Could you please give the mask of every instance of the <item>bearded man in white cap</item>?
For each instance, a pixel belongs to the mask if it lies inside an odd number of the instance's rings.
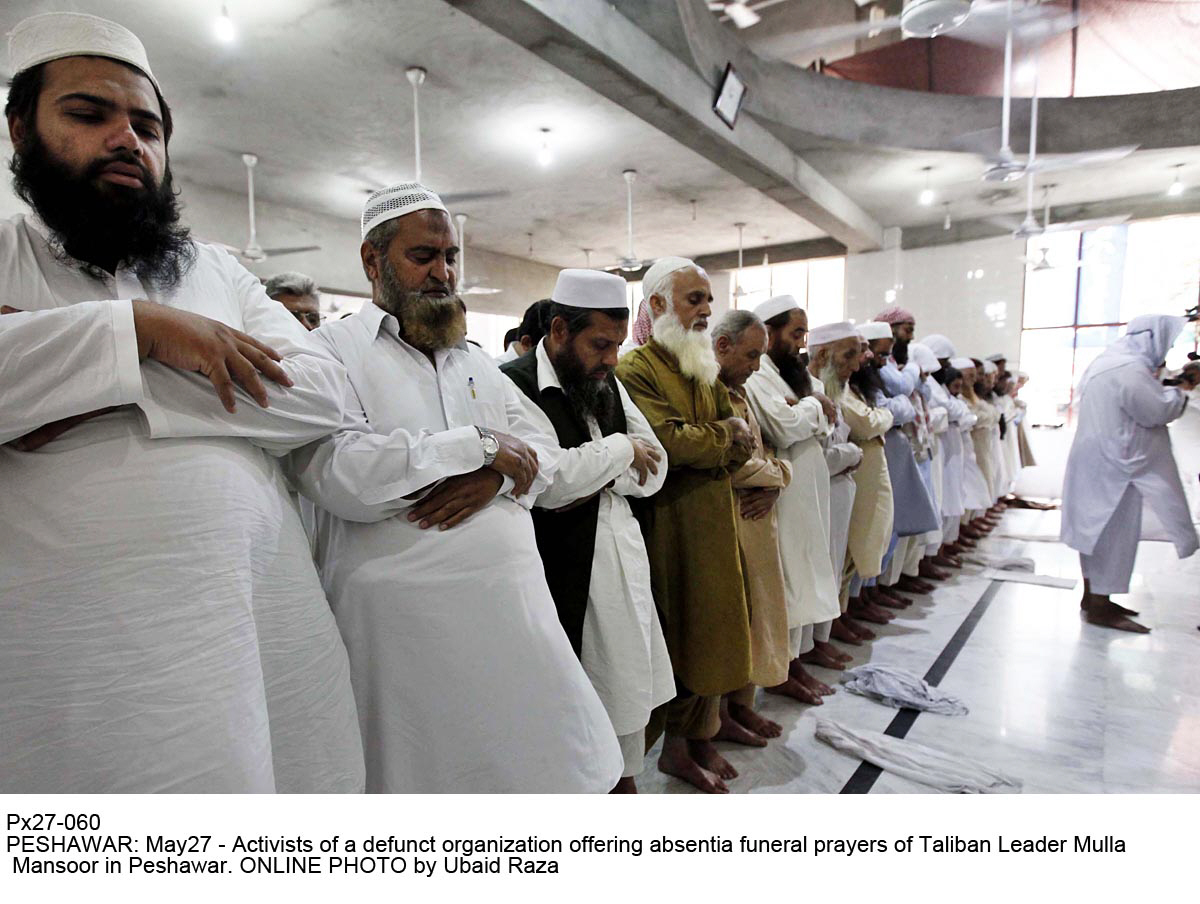
[[[623,763],[612,725],[560,625],[539,557],[529,505],[552,482],[560,453],[558,443],[533,424],[516,388],[482,349],[465,341],[465,307],[456,293],[458,241],[447,210],[437,195],[417,183],[400,183],[370,195],[363,210],[360,255],[374,298],[358,312],[314,332],[350,373],[345,423],[337,435],[292,454],[297,487],[317,506],[305,505],[321,575],[347,645],[366,754],[368,792],[608,792],[621,777]]]
[[[746,382],[746,393],[765,438],[791,466],[793,478],[778,500],[780,552],[784,570],[793,660],[788,682],[770,690],[818,706],[822,696],[833,690],[807,673],[799,658],[813,653],[817,641],[827,645],[832,621],[839,616],[838,587],[829,553],[829,477],[822,442],[830,432],[837,413],[832,401],[814,388],[800,357],[807,333],[807,314],[791,294],[770,298],[754,309],[768,329],[768,348],[760,369]],[[840,668],[841,662],[824,653],[819,664]]]
[[[844,321],[820,326],[812,330],[808,335],[809,369],[812,378],[836,404],[837,419],[830,434],[822,442],[830,478],[830,553],[834,575],[840,580],[845,568],[851,516],[856,492],[854,472],[863,461],[863,449],[850,439],[851,427],[842,414],[842,402],[850,376],[860,368],[863,353],[860,338],[852,323]],[[857,646],[875,635],[846,615],[845,600],[839,592],[839,616],[832,625],[832,637]],[[843,662],[839,653],[833,647],[833,653]]]
[[[557,437],[561,452],[552,483],[538,497],[533,517],[537,543],[560,622],[605,708],[620,741],[625,768],[614,792],[634,794],[645,756],[645,729],[654,708],[674,698],[675,691],[669,656],[653,599],[646,546],[629,502],[656,494],[667,477],[666,453],[645,418],[614,376],[618,350],[627,335],[629,316],[624,278],[591,269],[566,269],[559,274],[546,315],[549,330],[533,351],[500,367],[530,402],[530,419],[544,434]]]
[[[12,79],[5,110],[14,147],[14,188],[34,212],[0,224],[2,445],[0,456],[0,790],[7,792],[302,792],[362,790],[363,768],[345,651],[320,587],[300,521],[290,504],[277,457],[336,429],[346,380],[342,366],[310,345],[300,324],[265,294],[258,280],[221,249],[194,242],[179,223],[167,152],[173,122],[139,40],[120,25],[88,15],[52,13],[26,19],[9,35]]]
[[[848,541],[848,557],[842,577],[842,596],[846,601],[846,610],[852,617],[884,625],[895,616],[875,604],[868,589],[881,572],[893,532],[894,501],[884,438],[894,421],[893,409],[882,405],[882,383],[877,372],[890,354],[893,333],[887,324],[873,322],[857,326],[863,363],[850,376],[847,389],[841,400],[842,412],[850,427],[850,439],[863,449],[863,461],[853,473],[856,489]]]
[[[750,456],[753,441],[746,421],[735,416],[726,388],[718,381],[719,367],[706,331],[713,300],[708,274],[687,258],[673,257],[657,260],[643,279],[646,309],[650,311],[652,336],[623,355],[616,374],[666,450],[668,473],[662,489],[649,500],[644,523],[653,587],[676,680],[678,694],[665,708],[665,736],[658,768],[710,793],[724,793],[736,771],[710,743],[719,730],[721,695],[746,687],[750,680],[751,663],[748,589],[739,553],[735,501],[730,477]]]

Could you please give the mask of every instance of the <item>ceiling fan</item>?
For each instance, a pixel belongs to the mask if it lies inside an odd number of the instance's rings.
[[[1024,256],[1020,258],[1027,266],[1028,272],[1040,272],[1057,269],[1077,269],[1082,265],[1079,260],[1068,264],[1052,264],[1048,258],[1050,249],[1044,246],[1038,249],[1038,255],[1034,257]]]
[[[225,243],[216,243],[244,261],[255,263],[263,262],[269,258],[289,254],[321,250],[319,245],[314,245],[264,249],[258,243],[256,229],[255,201],[253,173],[259,159],[254,153],[243,153],[242,158],[247,174],[248,218],[248,242],[242,249]]]
[[[774,57],[793,57],[833,45],[898,30],[906,37],[929,38],[952,34],[956,38],[988,46],[1001,47],[1009,31],[1022,42],[1041,43],[1055,35],[1076,27],[1082,19],[1079,14],[1063,8],[1044,4],[1038,0],[1028,0],[1015,8],[1009,0],[906,0],[899,15],[778,35],[757,43],[755,51]]]
[[[654,260],[645,260],[637,258],[634,248],[633,191],[633,185],[636,179],[637,171],[633,169],[626,169],[622,173],[627,188],[627,255],[618,260],[616,264],[603,268],[608,271],[636,272],[651,265]]]
[[[467,215],[459,212],[455,217],[458,226],[459,246],[458,262],[459,295],[490,295],[500,293],[500,289],[487,286],[468,280],[466,268],[466,239],[465,226]]]
[[[738,29],[743,29],[751,27],[761,21],[761,17],[745,0],[730,0],[730,2],[722,2],[722,0],[711,0],[708,4],[710,11],[719,13],[731,20]],[[773,4],[765,3],[758,6]]]
[[[422,183],[422,167],[419,98],[419,90],[427,76],[427,70],[418,66],[411,66],[405,69],[406,78],[412,86],[413,98],[414,169],[414,182]],[[511,194],[509,190],[496,189],[489,190],[453,193],[438,193],[441,199],[446,205],[466,203],[472,201],[507,197]],[[380,184],[363,190],[368,194],[385,187]]]

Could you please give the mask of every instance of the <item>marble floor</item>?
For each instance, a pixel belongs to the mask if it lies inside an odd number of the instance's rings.
[[[905,739],[974,759],[1023,781],[1025,793],[1200,792],[1200,554],[1181,562],[1167,542],[1142,542],[1130,596],[1117,600],[1141,613],[1152,634],[1135,635],[1089,626],[1078,617],[1079,586],[1071,590],[998,582],[989,605],[939,685],[968,704],[970,715],[953,717],[924,713],[917,717]],[[841,690],[817,708],[760,693],[760,711],[784,725],[784,735],[762,750],[719,744],[741,775],[729,784],[734,793],[839,793],[861,762],[814,739],[815,719],[826,716],[853,728],[884,731],[898,711]],[[893,665],[924,675],[992,583],[977,574],[960,573],[884,627],[872,626],[880,636],[872,644],[846,650],[855,655],[854,665],[871,662]],[[1057,542],[1025,539],[1057,534],[1058,512],[1010,511],[980,550],[992,554],[1032,557],[1038,573],[1079,579],[1077,554]],[[654,749],[638,782],[643,793],[689,793],[693,788],[656,770]],[[869,793],[935,793],[928,787],[882,773]],[[813,673],[833,686],[839,673],[814,667]]]

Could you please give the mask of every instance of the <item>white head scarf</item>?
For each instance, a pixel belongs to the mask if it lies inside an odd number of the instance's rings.
[[[1100,374],[1135,361],[1152,371],[1163,364],[1167,354],[1186,324],[1185,317],[1170,315],[1144,315],[1135,318],[1128,323],[1125,335],[1110,346],[1089,366],[1080,383],[1081,391],[1091,379]]]

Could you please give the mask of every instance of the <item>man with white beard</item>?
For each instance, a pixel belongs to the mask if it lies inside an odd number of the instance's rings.
[[[856,490],[853,474],[863,460],[862,448],[850,440],[850,424],[843,419],[841,403],[850,375],[858,370],[862,356],[861,341],[853,324],[844,321],[820,326],[812,330],[808,336],[809,370],[812,376],[824,389],[826,396],[835,401],[838,416],[832,431],[822,442],[830,478],[830,554],[835,575],[839,580],[845,568],[851,516]],[[831,633],[834,638],[857,646],[875,635],[846,615],[845,607],[839,604],[841,614],[832,622]],[[816,647],[822,652],[836,656],[840,662],[849,661],[830,644]]]
[[[362,212],[361,262],[374,296],[359,312],[312,333],[348,368],[345,423],[337,434],[292,454],[297,488],[318,506],[304,505],[324,583],[348,649],[367,763],[367,789],[376,792],[609,792],[621,777],[623,761],[612,725],[559,623],[538,551],[529,507],[555,476],[559,444],[534,426],[515,386],[481,348],[465,341],[465,308],[456,291],[457,236],[439,196],[417,183],[401,183],[371,194]]]
[[[829,474],[822,442],[830,433],[836,413],[833,403],[814,387],[799,357],[808,332],[807,314],[792,295],[780,295],[759,304],[754,311],[768,328],[768,347],[759,370],[746,381],[746,394],[765,438],[792,467],[792,479],[778,501],[780,553],[784,571],[793,660],[788,682],[769,691],[786,695],[810,705],[821,705],[821,697],[834,691],[804,670],[801,658],[814,651],[817,642],[828,645],[832,621],[840,616],[838,587],[829,553]],[[842,665],[829,651],[815,661],[837,669]]]
[[[181,223],[168,157],[173,121],[138,37],[114,22],[75,13],[49,13],[24,20],[9,33],[10,83],[6,111],[13,148],[14,189],[32,210],[0,225],[0,599],[0,791],[30,793],[243,792],[360,792],[364,770],[346,659],[278,462],[288,451],[327,434],[338,425],[346,375],[248,271],[220,248],[194,241]]]
[[[658,768],[712,794],[728,792],[726,782],[738,773],[710,743],[720,728],[720,698],[751,683],[749,593],[738,547],[736,501],[730,477],[750,458],[754,442],[747,422],[734,414],[727,389],[718,379],[720,368],[706,331],[713,299],[707,273],[685,257],[660,258],[647,272],[642,284],[653,335],[620,357],[616,374],[666,450],[668,471],[663,487],[646,504],[643,523],[653,588],[676,680],[677,695],[665,708],[665,736]]]

